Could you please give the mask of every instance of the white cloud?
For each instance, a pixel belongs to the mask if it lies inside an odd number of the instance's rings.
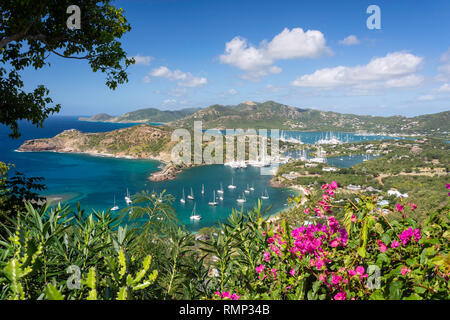
[[[339,43],[343,45],[348,45],[348,46],[352,45],[356,45],[360,43],[359,39],[354,35],[350,35],[344,39],[339,41]]]
[[[304,32],[302,28],[294,28],[290,30],[286,27],[282,32],[277,35],[269,42],[263,40],[258,48],[248,43],[246,39],[237,36],[225,44],[225,53],[218,57],[222,63],[228,64],[236,67],[246,72],[243,78],[250,79],[256,79],[270,74],[282,72],[281,68],[273,65],[277,60],[301,58],[316,58],[325,54],[331,54],[331,50],[326,45],[326,41],[324,36],[320,31],[314,30],[309,30]]]
[[[163,101],[163,104],[164,106],[174,104],[177,102],[175,99],[167,99]]]
[[[149,65],[150,63],[153,58],[150,56],[142,56],[138,54],[137,55],[132,57],[127,57],[129,58],[133,58],[135,61],[135,65]]]
[[[190,87],[198,87],[207,84],[207,79],[203,77],[195,77],[190,73],[186,73],[181,71],[177,69],[177,70],[172,71],[168,68],[164,66],[159,67],[154,69],[144,78],[144,82],[148,82],[151,78],[152,77],[162,77],[167,79],[171,81],[177,81],[179,86]]]
[[[418,97],[418,100],[421,101],[429,101],[434,100],[435,97],[432,95],[422,95]]]
[[[423,58],[409,53],[400,52],[388,53],[385,57],[373,58],[367,65],[351,67],[342,66],[320,69],[311,74],[307,74],[299,77],[291,83],[291,85],[301,87],[316,87],[325,88],[344,87],[367,88],[386,87],[384,88],[401,87],[410,87],[420,85],[423,81],[423,77],[417,74],[422,64]]]
[[[448,83],[444,83],[446,84],[441,85],[436,91],[440,93],[443,93],[450,92],[450,84]]]

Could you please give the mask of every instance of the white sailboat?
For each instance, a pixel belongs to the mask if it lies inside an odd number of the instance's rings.
[[[216,200],[215,190],[214,192],[213,190],[213,200],[207,203],[212,206],[216,206],[218,203]]]
[[[233,183],[234,182],[232,177],[232,182],[228,187],[230,189],[235,189],[236,187]]]
[[[265,189],[265,193],[261,196],[261,199],[269,199],[269,195],[268,194],[267,189]]]
[[[112,208],[110,209],[113,211],[115,211],[119,209],[120,208],[116,205],[115,200],[115,195],[114,198],[114,204]]]
[[[191,187],[191,193],[186,197],[190,200],[194,200],[194,197],[193,190]]]
[[[127,205],[131,204],[132,202],[131,197],[130,199],[130,195],[127,187],[127,195],[125,197],[125,201]]]
[[[204,186],[202,183],[202,187],[201,194],[204,195],[205,191],[204,190]]]
[[[184,204],[186,202],[185,198],[184,187],[182,190],[182,199],[181,197],[180,202]]]
[[[250,188],[248,184],[247,183],[247,188],[244,192],[246,193],[244,194],[249,194],[250,192]]]
[[[249,189],[250,191],[254,191],[255,190],[253,186],[253,183],[252,185]]]
[[[223,187],[221,182],[220,185],[220,189],[218,190],[217,191],[218,194],[223,194],[224,192]]]
[[[246,199],[244,194],[243,193],[242,198],[238,198],[237,201],[238,203],[242,203],[246,202]]]
[[[193,220],[197,221],[201,219],[201,216],[197,214],[196,213],[195,208],[196,210],[196,205],[194,202],[194,207],[190,217],[191,220]]]

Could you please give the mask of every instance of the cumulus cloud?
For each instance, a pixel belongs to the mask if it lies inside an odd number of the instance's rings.
[[[417,74],[422,64],[423,58],[409,53],[400,52],[388,53],[385,57],[374,58],[366,65],[352,67],[342,66],[320,69],[311,74],[302,75],[292,82],[291,85],[301,87],[333,88],[338,87],[373,88],[382,87],[386,88],[399,87],[412,87],[420,85],[423,81],[423,76]]]
[[[349,35],[348,37],[344,38],[344,39],[339,41],[340,44],[349,46],[352,45],[356,45],[360,43],[359,39],[354,35]]]
[[[445,93],[450,92],[450,84],[448,83],[446,83],[442,85],[437,89],[437,92],[441,93]]]
[[[270,41],[263,40],[258,48],[248,43],[247,40],[238,36],[225,44],[225,53],[219,56],[219,59],[222,63],[231,65],[240,69],[246,72],[244,78],[250,79],[252,78],[256,79],[270,74],[279,73],[282,71],[280,67],[273,65],[277,60],[305,58],[316,58],[325,54],[331,54],[331,50],[326,45],[326,41],[324,36],[320,31],[314,30],[307,30],[306,32],[301,28],[294,28],[290,30],[286,27],[282,32],[277,35]]]
[[[129,59],[132,58],[135,60],[135,65],[149,65],[152,59],[152,57],[150,56],[142,56],[138,54],[137,55],[132,57],[128,57]]]
[[[178,69],[173,71],[168,68],[164,66],[159,67],[154,69],[144,78],[144,82],[150,81],[151,77],[162,77],[167,79],[171,81],[177,81],[178,86],[189,87],[198,87],[207,84],[207,79],[203,77],[196,77],[189,73],[185,73]]]

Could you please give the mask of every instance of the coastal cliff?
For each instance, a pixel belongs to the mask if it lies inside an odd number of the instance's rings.
[[[108,132],[94,133],[84,133],[74,129],[66,130],[52,138],[47,138],[27,140],[19,147],[18,151],[23,152],[46,152],[79,153],[101,156],[116,157],[135,159],[150,159],[159,161],[167,164],[162,170],[155,173],[149,178],[153,181],[160,181],[172,179],[181,171],[181,168],[175,166],[170,162],[171,152],[174,142],[171,142],[171,130],[146,124],[131,127]]]

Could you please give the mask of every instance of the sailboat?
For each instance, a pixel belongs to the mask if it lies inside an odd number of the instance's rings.
[[[249,189],[250,191],[254,191],[255,190],[253,186],[253,183],[252,185]]]
[[[113,211],[115,211],[119,209],[120,208],[116,205],[115,200],[115,195],[114,197],[114,206],[110,209]]]
[[[268,194],[267,189],[265,189],[265,195],[264,193],[261,197],[261,199],[269,199],[269,195]]]
[[[248,184],[247,183],[247,188],[244,192],[247,194],[251,193],[250,192],[250,189]]]
[[[216,200],[215,191],[213,191],[213,200],[207,203],[212,206],[216,206],[218,204]]]
[[[190,194],[186,197],[190,200],[194,200],[194,196],[192,188],[191,189],[191,194]]]
[[[131,204],[132,202],[131,197],[130,199],[130,195],[127,187],[127,195],[125,197],[125,201],[127,205]]]
[[[220,189],[218,190],[217,191],[218,194],[223,194],[224,192],[223,187],[221,182],[220,185]]]
[[[202,183],[202,187],[201,194],[204,195],[205,191],[204,190],[204,186]]]
[[[196,210],[196,205],[194,202],[194,207],[190,217],[191,220],[193,220],[197,221],[201,219],[201,216],[197,214],[196,215],[195,208]]]
[[[246,199],[244,194],[243,193],[242,198],[238,198],[237,201],[238,203],[242,203],[246,202]]]
[[[182,199],[181,197],[180,202],[184,204],[186,201],[185,199],[184,188],[182,190]]]
[[[235,189],[236,187],[233,183],[233,179],[232,177],[232,181],[231,185],[228,186],[229,189]]]

